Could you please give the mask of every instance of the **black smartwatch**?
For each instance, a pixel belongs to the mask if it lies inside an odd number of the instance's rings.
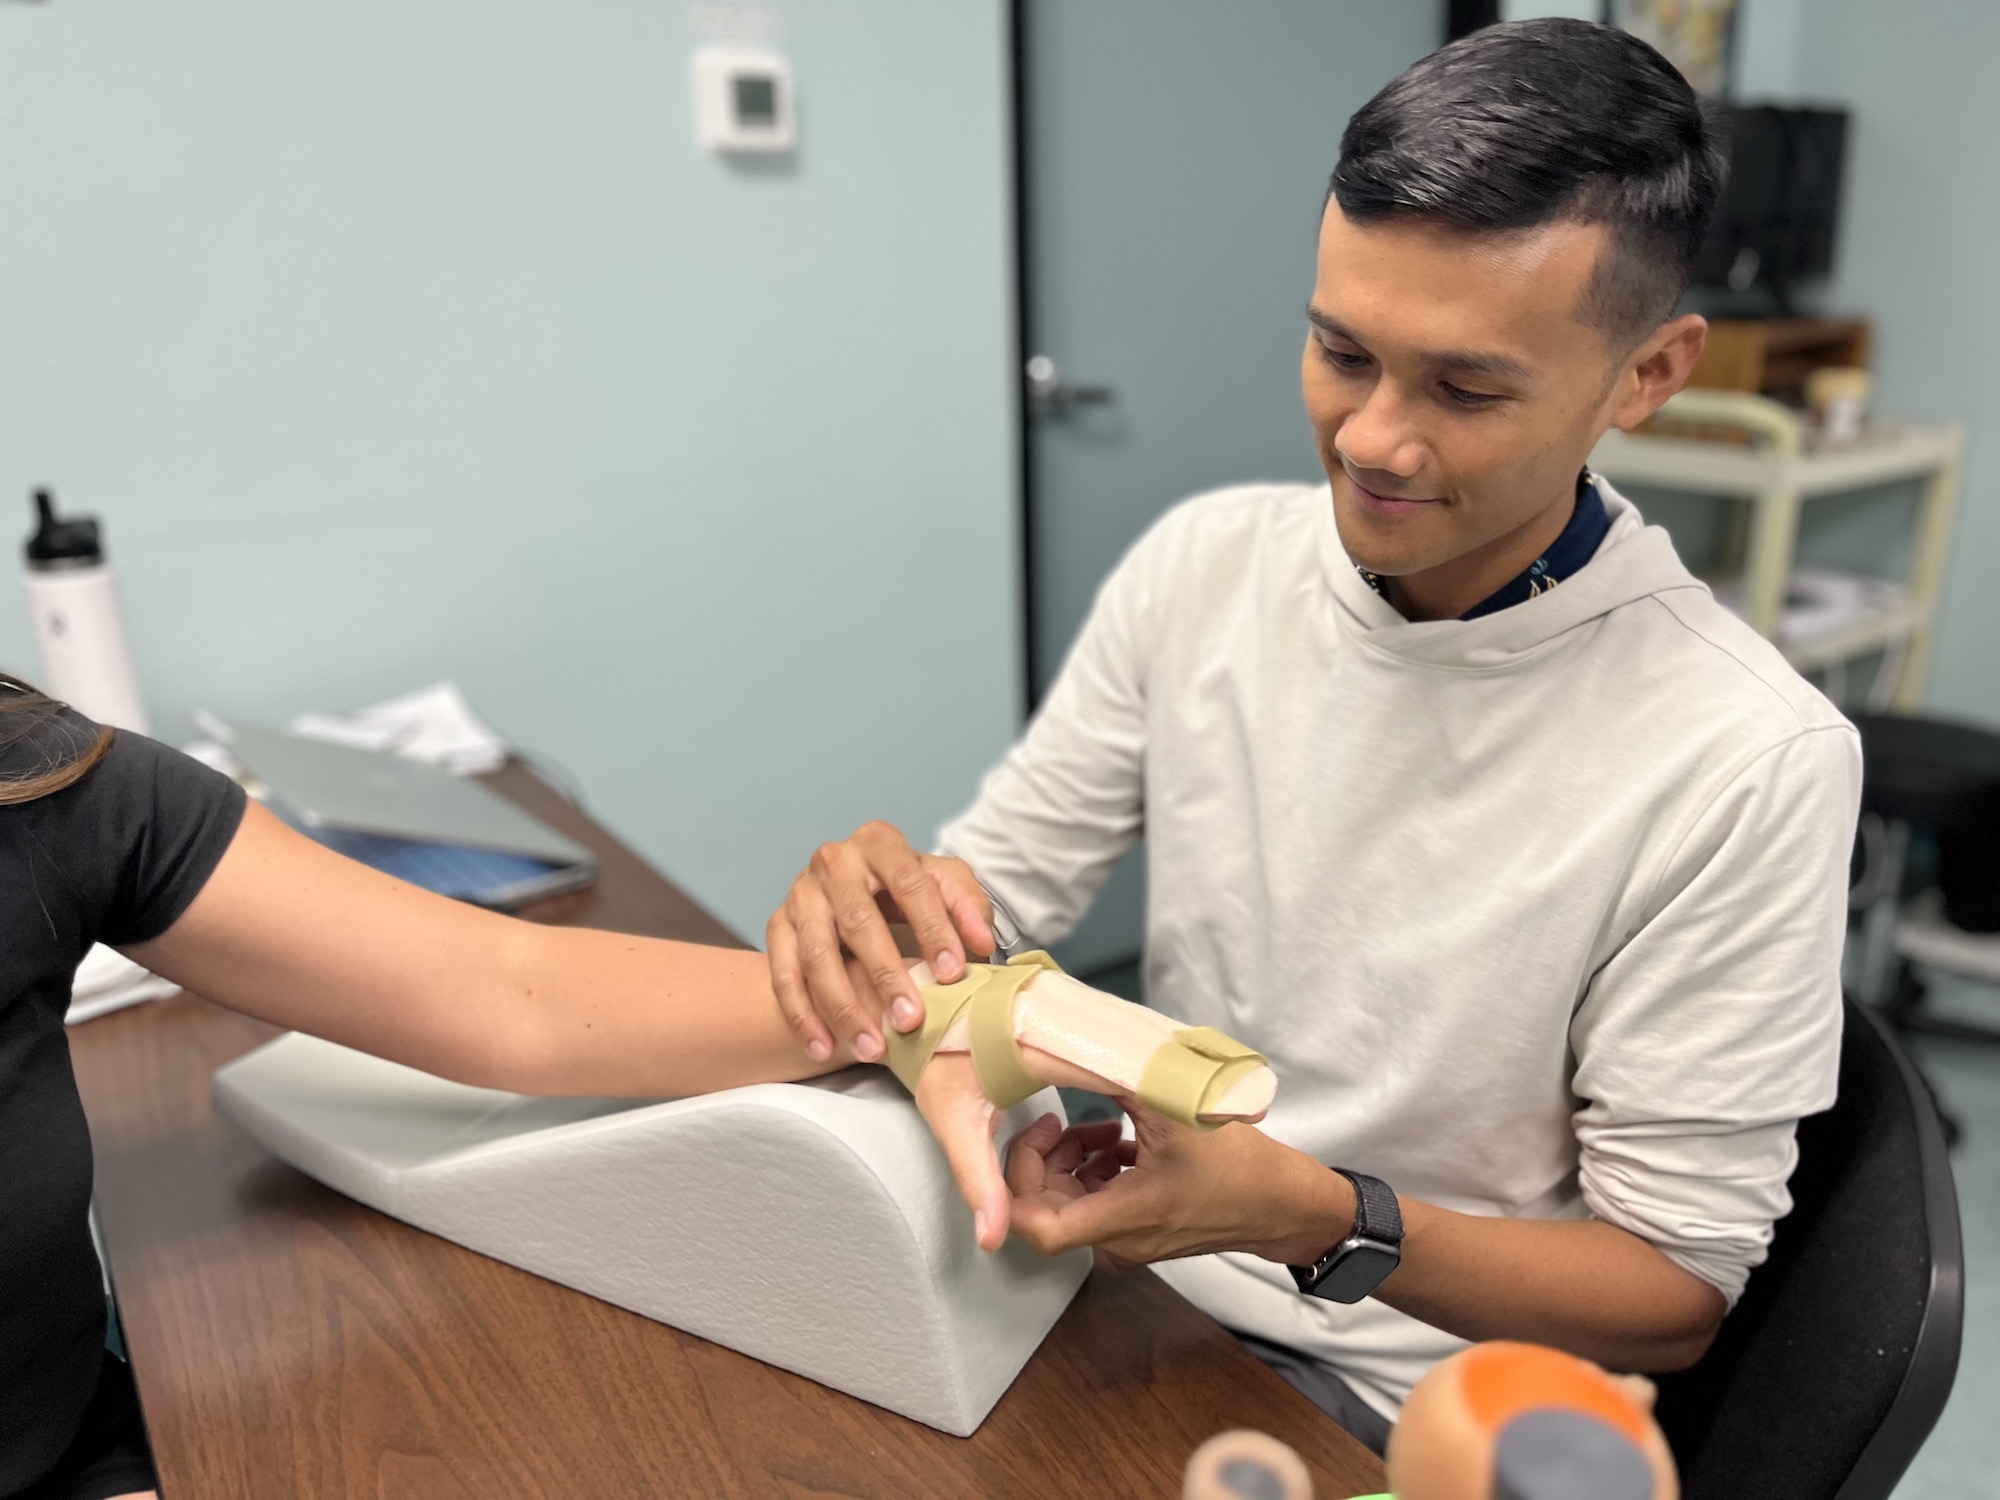
[[[1369,1296],[1400,1263],[1400,1247],[1404,1232],[1396,1195],[1387,1184],[1376,1178],[1337,1167],[1333,1169],[1353,1184],[1356,1201],[1355,1223],[1349,1235],[1309,1266],[1288,1266],[1300,1292],[1342,1303],[1356,1303]]]

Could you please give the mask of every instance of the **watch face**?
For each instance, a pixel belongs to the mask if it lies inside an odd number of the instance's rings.
[[[1350,1243],[1314,1289],[1314,1295],[1341,1303],[1355,1303],[1370,1295],[1399,1263],[1399,1252],[1371,1241],[1355,1240]]]

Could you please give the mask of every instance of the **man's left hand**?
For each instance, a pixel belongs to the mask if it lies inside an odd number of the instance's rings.
[[[1119,1141],[1112,1121],[1063,1130],[1051,1114],[1018,1136],[1008,1156],[1006,1179],[1012,1194],[1012,1231],[1047,1255],[1091,1244],[1119,1261],[1143,1263],[1222,1251],[1243,1251],[1292,1265],[1312,1261],[1351,1231],[1354,1209],[1351,1189],[1343,1178],[1250,1125],[1233,1123],[1211,1131],[1191,1129],[1128,1099],[1119,1101],[1134,1122],[1136,1140]]]

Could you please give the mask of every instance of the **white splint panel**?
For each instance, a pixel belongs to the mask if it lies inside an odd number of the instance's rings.
[[[1048,1260],[1016,1241],[984,1254],[942,1154],[905,1092],[884,1071],[855,1069],[806,1085],[766,1084],[665,1103],[535,1098],[459,1085],[317,1039],[291,1033],[220,1069],[213,1084],[217,1109],[282,1159],[354,1199],[469,1248],[963,1437],[976,1429],[1066,1306],[1091,1266],[1088,1251]],[[1003,1142],[1060,1102],[1050,1089],[1007,1112]]]

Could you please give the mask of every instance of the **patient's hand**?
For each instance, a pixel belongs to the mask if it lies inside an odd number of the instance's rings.
[[[1007,1237],[1012,1197],[992,1141],[1001,1113],[983,1094],[969,1051],[940,1050],[922,1075],[915,1094],[916,1103],[947,1156],[964,1200],[973,1212],[978,1243],[984,1250],[997,1250]],[[1096,1075],[1035,1048],[1023,1048],[1024,1060],[1044,1083],[1110,1092],[1110,1085]],[[1115,1165],[1110,1174],[1084,1173],[1082,1181],[1094,1183],[1115,1173]],[[1114,1120],[1110,1138],[1115,1142],[1119,1127]]]
[[[939,1053],[925,1070],[915,1092],[916,1104],[945,1153],[966,1204],[973,1211],[977,1240],[982,1250],[997,1250],[1008,1233],[1010,1193],[992,1141],[1001,1114],[982,1091],[969,1053]]]
[[[1198,1070],[1199,1088],[1177,1102],[1182,1117],[1208,1124],[1260,1119],[1269,1103],[1277,1080],[1259,1057],[1218,1034],[1184,1030],[1163,1015],[1090,988],[1051,967],[1030,979],[1010,1000],[1015,1044],[1013,1059],[1034,1083],[1080,1088],[1122,1099],[1136,1113],[1152,1113],[1128,1096],[1142,1084],[1162,1047],[1178,1047]],[[1087,1146],[1071,1160],[1068,1144],[1044,1175],[1051,1198],[1017,1187],[1013,1194],[993,1152],[993,1136],[1001,1112],[985,1095],[972,1054],[971,1015],[963,1011],[950,1019],[916,1082],[916,1102],[946,1153],[962,1195],[975,1217],[976,1239],[983,1249],[996,1250],[1022,1216],[1098,1190],[1136,1161],[1091,1131],[1074,1138]],[[928,965],[905,959],[918,986],[934,982]],[[1004,1100],[1021,1097],[1019,1083],[1007,1082],[995,1089]],[[1119,1075],[1116,1079],[1087,1069],[1076,1057],[1087,1058]],[[1057,1128],[1052,1115],[1025,1133],[1024,1138]],[[898,1063],[900,1075],[908,1080],[915,1055]],[[1028,1153],[1038,1160],[1049,1153],[1053,1140]]]

